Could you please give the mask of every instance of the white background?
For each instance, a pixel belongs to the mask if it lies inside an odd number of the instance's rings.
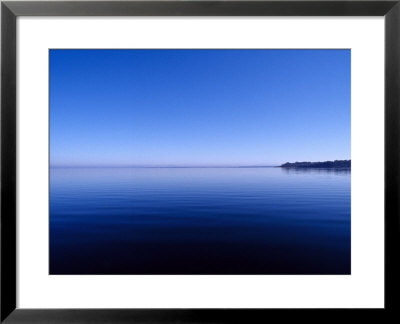
[[[384,279],[384,159],[384,18],[279,18],[275,17],[241,18],[232,17],[222,18],[181,17],[177,18],[61,18],[19,17],[18,22],[18,264],[18,308],[80,308],[95,307],[104,308],[191,307],[239,307],[243,308],[296,307],[383,307]],[[48,275],[48,62],[48,48],[351,48],[352,62],[352,153],[352,274],[339,276],[259,276],[55,276]]]

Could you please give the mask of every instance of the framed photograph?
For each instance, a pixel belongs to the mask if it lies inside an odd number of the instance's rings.
[[[399,138],[400,4],[396,1],[258,1],[28,1],[2,1],[1,13],[1,323],[47,322],[51,323],[246,322],[265,321],[275,313],[308,319],[326,314],[338,319],[351,312],[362,318],[383,320],[398,313],[399,301]]]

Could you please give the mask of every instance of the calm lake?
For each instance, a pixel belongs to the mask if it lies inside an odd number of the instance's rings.
[[[50,274],[350,274],[351,176],[350,171],[321,169],[286,169],[272,167],[268,168],[50,168]]]

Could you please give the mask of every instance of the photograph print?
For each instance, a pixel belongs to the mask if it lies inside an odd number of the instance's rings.
[[[49,274],[54,275],[294,275],[350,275],[351,269],[351,49],[49,49]]]

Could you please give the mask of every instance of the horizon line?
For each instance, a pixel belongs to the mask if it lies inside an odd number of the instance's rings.
[[[49,168],[264,168],[279,167],[282,165],[278,165],[238,165],[234,166],[222,165],[213,166],[207,165],[202,166],[200,165],[176,166],[170,165],[150,166],[144,165],[50,165]]]
[[[66,164],[52,165],[49,161],[49,168],[261,168],[280,167],[286,163],[302,163],[309,162],[313,163],[324,162],[347,161],[351,161],[351,159],[336,159],[334,160],[328,160],[312,162],[310,161],[305,161],[287,162],[276,164],[254,164],[232,165],[175,165],[171,164],[161,165],[148,165],[144,164],[140,165],[128,165],[130,164],[122,165],[115,165],[111,164],[101,165],[91,165],[87,164],[81,165],[70,165]]]
[[[258,164],[250,165],[252,164],[246,165],[51,165],[49,162],[49,168],[265,168],[280,167],[286,163],[290,163],[292,162],[287,162],[283,163],[277,164]],[[351,161],[351,159],[344,159],[342,160],[327,160],[323,161],[311,162],[311,163],[325,162],[344,161]],[[294,163],[300,163],[309,162],[311,161],[305,161],[301,162],[297,161]]]

